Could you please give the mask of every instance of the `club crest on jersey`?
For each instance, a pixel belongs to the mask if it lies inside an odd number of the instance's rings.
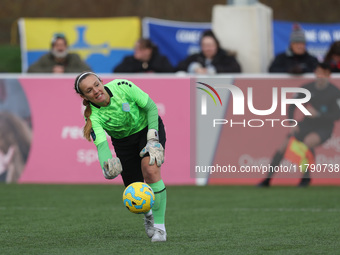
[[[122,106],[122,110],[125,112],[130,112],[130,107],[129,103],[123,103]]]

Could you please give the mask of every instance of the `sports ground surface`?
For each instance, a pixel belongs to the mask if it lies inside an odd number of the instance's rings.
[[[144,231],[142,216],[132,214],[123,206],[122,199],[123,186],[105,185],[9,185],[1,184],[0,189],[0,254],[340,254],[340,187],[312,187],[306,188],[284,187],[259,188],[248,186],[211,186],[205,187],[183,186],[168,186],[168,205],[166,219],[168,238],[167,243],[151,243]]]

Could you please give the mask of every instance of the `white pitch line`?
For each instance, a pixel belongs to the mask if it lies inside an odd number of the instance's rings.
[[[340,212],[340,208],[230,208],[230,210],[237,211],[252,211],[275,212],[332,212],[330,213],[336,212],[336,213]]]
[[[0,207],[0,210],[54,210],[57,208],[51,207]]]

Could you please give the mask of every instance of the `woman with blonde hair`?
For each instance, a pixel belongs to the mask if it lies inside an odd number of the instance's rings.
[[[88,140],[93,141],[97,148],[98,156],[104,177],[111,180],[121,174],[125,187],[134,182],[144,182],[148,183],[155,193],[155,203],[152,210],[145,214],[144,221],[146,233],[150,237],[152,242],[166,241],[166,232],[164,223],[166,204],[166,191],[165,186],[161,178],[160,168],[164,161],[164,150],[166,138],[163,122],[158,115],[158,110],[156,105],[148,95],[130,81],[122,79],[116,79],[104,85],[98,75],[92,72],[83,72],[76,78],[74,86],[75,91],[80,95],[86,108],[84,112],[86,123],[84,127],[84,137]],[[110,137],[116,153],[117,157],[113,159],[106,136],[106,132]]]

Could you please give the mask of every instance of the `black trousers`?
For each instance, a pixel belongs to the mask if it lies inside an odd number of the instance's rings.
[[[116,139],[111,136],[111,140],[115,150],[117,156],[120,160],[122,165],[123,170],[121,174],[125,187],[134,182],[144,182],[144,179],[141,168],[141,161],[142,159],[139,155],[140,151],[146,146],[147,142],[147,138],[148,126],[142,130],[134,134],[124,138],[120,139]],[[166,136],[164,126],[162,119],[159,116],[158,120],[159,132],[159,141],[165,150]],[[148,153],[143,157],[149,156]]]

